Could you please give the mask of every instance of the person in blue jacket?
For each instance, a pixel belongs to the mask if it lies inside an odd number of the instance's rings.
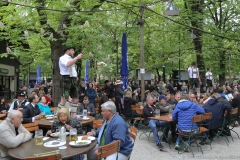
[[[198,127],[196,123],[192,126],[192,117],[198,114],[203,114],[205,113],[204,109],[197,104],[192,102],[188,100],[188,95],[182,95],[182,100],[179,101],[176,106],[172,114],[172,119],[175,121],[177,121],[178,127],[178,131],[179,133],[183,133],[190,132],[193,126],[193,129],[197,129]],[[181,140],[180,135],[179,135],[176,141],[175,149],[179,149],[179,147]],[[185,148],[185,151],[188,151],[188,148]]]
[[[101,107],[102,109],[102,113],[104,121],[102,126],[100,129],[90,132],[87,133],[88,136],[93,136],[97,137],[97,144],[87,155],[87,159],[93,160],[97,159],[98,149],[99,147],[104,145],[109,144],[117,140],[120,140],[120,148],[119,152],[111,155],[106,158],[106,160],[109,160],[116,159],[117,155],[119,160],[128,160],[133,148],[133,144],[131,139],[130,136],[128,126],[121,116],[118,114],[116,114],[116,108],[115,104],[111,101],[106,101],[108,102],[103,103]]]
[[[97,97],[97,93],[95,89],[93,88],[93,84],[90,82],[87,86],[87,88],[85,92],[86,92],[86,96],[90,97],[89,98],[89,103],[91,103],[95,105],[95,98]]]
[[[52,113],[50,109],[50,107],[45,103],[47,102],[45,97],[43,96],[39,98],[39,101],[38,106],[41,112],[45,112],[45,115],[52,115]]]

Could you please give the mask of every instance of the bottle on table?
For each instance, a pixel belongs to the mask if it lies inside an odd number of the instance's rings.
[[[66,142],[66,130],[64,126],[62,127],[61,127],[59,135],[60,141],[61,142]]]

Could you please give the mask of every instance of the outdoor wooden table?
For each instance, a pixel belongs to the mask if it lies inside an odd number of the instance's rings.
[[[175,121],[173,120],[168,116],[170,115],[162,115],[158,117],[147,117],[150,119],[154,120],[158,120],[167,122],[171,122]]]
[[[0,119],[5,118],[7,114],[0,114]]]
[[[53,111],[58,109],[58,107],[51,107],[50,109],[52,113]]]
[[[36,123],[37,121],[39,128],[49,128],[50,130],[52,123],[52,121],[56,121],[58,119],[53,118],[55,119],[47,120],[46,119],[40,120],[35,120]],[[90,124],[93,123],[94,119],[95,121],[95,117],[89,116],[87,117],[90,119],[86,120],[82,120],[82,118],[80,118],[80,119],[82,126],[85,126]]]
[[[34,138],[30,140],[13,149],[9,149],[8,152],[10,156],[14,158],[21,159],[28,157],[33,157],[34,154],[36,154],[54,151],[59,150],[59,147],[46,147],[43,145],[35,145],[35,140]],[[67,159],[75,156],[81,154],[89,152],[92,148],[94,148],[97,142],[97,140],[94,140],[89,146],[78,148],[74,148],[69,145],[69,137],[66,137],[66,143],[64,146],[68,147],[65,149],[60,149],[60,153],[61,153],[63,159]],[[50,138],[47,140],[42,142],[44,143],[50,141],[58,139],[56,138]]]

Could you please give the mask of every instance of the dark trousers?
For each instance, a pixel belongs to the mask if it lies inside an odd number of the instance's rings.
[[[121,97],[116,97],[115,99],[115,103],[117,111],[118,112],[120,113],[118,114],[122,113],[122,109],[123,111],[121,101]]]
[[[176,122],[172,122],[170,123],[171,127],[171,130],[172,138],[176,138]]]
[[[63,90],[62,95],[67,98],[68,98],[69,94],[71,97],[72,98],[79,98],[77,90],[77,84],[76,77],[71,77],[67,75],[63,75],[62,78],[62,92]]]

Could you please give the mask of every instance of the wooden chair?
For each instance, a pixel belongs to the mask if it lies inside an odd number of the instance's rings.
[[[132,119],[134,119],[136,121],[140,121],[139,124],[141,123],[142,124],[141,122],[144,121],[143,114],[143,109],[134,105],[134,107],[132,104],[131,108],[132,112]],[[139,115],[139,117],[135,117],[134,118],[133,113],[135,110]]]
[[[226,111],[225,109],[224,115],[224,119],[221,127],[217,129],[219,130],[217,132],[211,131],[214,133],[214,137],[212,137],[218,139],[220,136],[226,143],[228,147],[229,143],[228,145],[229,141],[227,137],[224,133],[225,129],[224,129],[226,125],[226,117],[228,113],[227,109]]]
[[[136,138],[136,134],[132,133],[134,132],[129,132],[130,134],[130,136],[133,140],[133,145],[134,143]]]
[[[99,153],[97,157],[98,160],[102,160],[102,158],[105,158],[113,154],[118,152],[120,148],[120,140],[118,140],[114,142],[100,147],[98,149],[98,153]],[[117,156],[116,160],[119,158]]]
[[[209,134],[209,129],[207,128],[210,128],[210,121],[212,117],[212,112],[207,112],[209,113],[204,113],[202,116],[202,120],[201,124],[200,124],[198,129],[200,133],[205,133],[203,132],[207,133],[208,136]],[[202,135],[197,138],[205,139],[203,138],[205,138],[204,135]],[[211,141],[212,142],[210,139],[210,147],[212,151]]]
[[[193,151],[191,147],[191,143],[195,143],[197,145],[198,149],[199,150],[203,153],[201,146],[198,144],[197,140],[201,133],[199,130],[199,127],[197,130],[194,128],[194,124],[197,123],[201,123],[202,121],[202,117],[204,116],[200,115],[196,115],[192,117],[192,127],[190,132],[184,132],[186,133],[182,132],[178,133],[180,136],[181,140],[183,143],[178,150],[178,155],[180,152],[180,148],[184,147],[184,150],[190,150],[193,156],[194,156],[194,155]]]
[[[207,132],[208,131],[207,127],[208,129],[210,125],[210,122],[206,123],[203,122],[210,120],[212,117],[212,113],[210,112],[206,113],[205,112],[202,116],[202,120],[201,125],[200,123],[198,130],[199,128],[199,132],[203,133],[201,132]]]
[[[235,126],[235,122],[238,121],[239,117],[238,119],[238,107],[236,108],[232,108],[230,112],[230,119],[227,126],[225,126],[229,129],[228,130],[233,132],[238,136],[239,140],[240,138],[237,132],[233,130]],[[230,135],[232,139],[232,141],[234,141],[232,135]]]
[[[130,126],[129,130],[131,131],[129,132],[133,132],[136,136],[138,132],[138,129],[133,126]]]
[[[140,105],[131,105],[131,109],[136,108],[140,108]]]
[[[102,124],[103,124],[103,120],[94,120],[93,123],[93,128],[96,129],[101,128]]]
[[[24,127],[30,132],[31,132],[35,131],[39,129],[38,124],[39,123],[34,122],[33,123],[29,123],[23,124]]]
[[[29,157],[21,159],[22,160],[62,160],[62,155],[60,154],[52,154],[54,155],[49,155],[37,157]]]

